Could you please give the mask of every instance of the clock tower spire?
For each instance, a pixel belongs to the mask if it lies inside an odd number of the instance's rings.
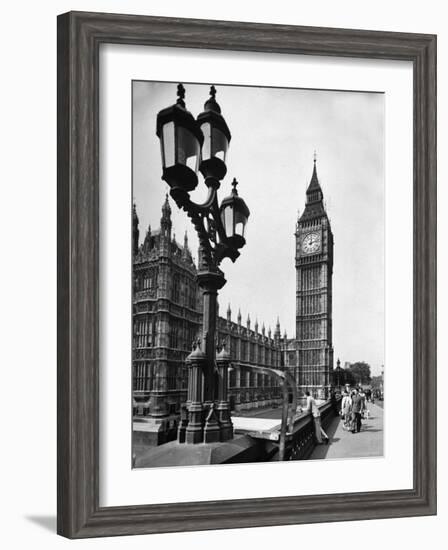
[[[306,193],[305,207],[297,222],[295,235],[296,241],[296,328],[297,359],[295,377],[301,391],[309,390],[316,398],[325,398],[329,395],[331,375],[333,368],[332,319],[333,236],[323,200],[323,192],[317,175],[316,154],[314,154],[313,172]]]

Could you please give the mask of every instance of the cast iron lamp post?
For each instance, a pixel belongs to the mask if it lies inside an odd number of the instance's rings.
[[[220,354],[217,369],[216,343],[217,293],[227,283],[219,266],[226,256],[234,262],[239,255],[239,249],[245,245],[244,231],[250,213],[247,206],[236,190],[237,180],[233,180],[231,194],[219,205],[217,192],[227,171],[225,162],[231,135],[215,97],[217,92],[213,85],[210,89],[210,98],[206,101],[203,112],[195,119],[185,106],[185,89],[180,83],[177,88],[177,103],[158,112],[156,133],[161,143],[163,173],[162,178],[170,186],[170,193],[179,208],[184,210],[190,218],[199,238],[200,250],[197,280],[203,294],[203,338],[187,359],[189,370],[186,416],[181,423],[178,440],[193,443],[224,441],[233,437],[233,430],[230,418],[230,409],[227,397],[227,373],[229,358],[224,352]],[[208,193],[205,203],[199,204],[192,201],[188,194],[198,186],[198,169],[202,173]]]
[[[338,388],[339,393],[341,390],[341,370],[340,361],[338,358],[337,362],[336,373],[336,385]]]

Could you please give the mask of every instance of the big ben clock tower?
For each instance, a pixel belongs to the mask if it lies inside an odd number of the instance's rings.
[[[308,390],[317,398],[328,398],[333,364],[332,327],[332,284],[333,262],[333,235],[323,201],[323,194],[317,175],[315,155],[312,177],[306,193],[306,201],[305,208],[297,223],[296,230],[296,323],[297,363],[296,378],[299,389],[304,392]]]

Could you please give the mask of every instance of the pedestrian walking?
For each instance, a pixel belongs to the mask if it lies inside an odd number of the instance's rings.
[[[307,403],[306,411],[311,413],[313,417],[315,427],[315,431],[316,439],[319,444],[323,443],[323,437],[327,445],[329,442],[329,437],[323,429],[321,423],[320,412],[315,401],[314,397],[311,396],[309,391],[306,391],[306,395]]]
[[[359,394],[363,400],[363,407],[361,413],[361,417],[364,419],[368,419],[370,413],[368,407],[368,392],[363,389],[360,385]]]
[[[350,430],[351,416],[351,408],[352,404],[350,394],[346,391],[344,391],[342,400],[341,405],[341,416],[343,420],[343,430]]]
[[[352,399],[352,420],[351,433],[359,433],[361,429],[361,417],[364,405],[364,401],[363,397],[359,393],[358,388],[354,388],[351,399]]]

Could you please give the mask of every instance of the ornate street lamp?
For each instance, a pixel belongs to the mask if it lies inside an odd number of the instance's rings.
[[[185,88],[179,83],[177,91],[178,98],[175,104],[159,112],[157,118],[157,128],[156,133],[161,143],[161,148],[163,171],[162,177],[172,189],[179,188],[187,192],[195,189],[198,183],[197,173],[199,164],[201,147],[204,141],[204,137],[193,116],[185,107]]]
[[[227,283],[219,266],[226,256],[234,262],[240,254],[239,250],[245,245],[244,231],[250,213],[247,206],[236,190],[237,183],[234,179],[232,193],[219,206],[217,192],[227,171],[225,162],[231,135],[216,99],[216,89],[212,85],[210,89],[210,98],[205,102],[204,111],[196,119],[185,109],[185,88],[179,83],[177,104],[158,112],[156,133],[161,143],[163,172],[162,177],[170,187],[170,193],[179,208],[184,210],[190,218],[198,235],[200,246],[199,268],[197,278],[198,283],[203,292],[203,335],[200,344],[189,357],[187,363],[190,367],[188,386],[187,419],[183,419],[181,440],[190,443],[221,441],[231,438],[233,433],[227,399],[227,388],[220,387],[228,382],[222,371],[227,362],[220,356],[219,376],[215,375],[216,346],[217,292]],[[209,192],[204,204],[197,204],[190,199],[189,192],[195,189],[198,183],[197,172],[199,168]]]
[[[221,114],[221,110],[219,105],[216,101],[216,90],[214,86],[210,87],[210,97],[206,102],[204,106],[204,112],[197,116],[197,120],[204,137],[200,170],[205,178],[210,177],[216,178],[220,180],[226,175],[227,169],[225,163],[227,152],[231,138],[230,131],[225,120]]]
[[[223,199],[220,209],[221,220],[223,225],[228,242],[236,249],[242,248],[245,244],[245,227],[247,223],[250,212],[244,201],[238,194],[236,187],[238,183],[235,177],[232,183],[233,188],[231,195]]]

